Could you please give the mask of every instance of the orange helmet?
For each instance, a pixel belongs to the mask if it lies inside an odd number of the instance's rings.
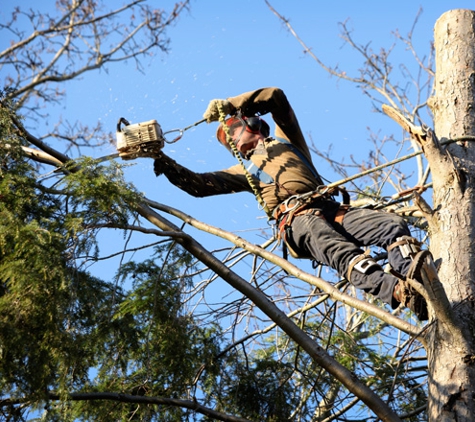
[[[225,122],[229,129],[231,137],[234,133],[246,131],[253,133],[261,133],[264,137],[268,137],[270,133],[270,128],[268,124],[262,119],[258,116],[247,117],[242,115],[239,113],[225,120]],[[220,124],[217,130],[216,137],[228,150],[232,150],[231,149],[226,139],[226,134],[222,124]]]

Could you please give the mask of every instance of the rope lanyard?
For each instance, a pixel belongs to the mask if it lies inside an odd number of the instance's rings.
[[[226,140],[230,146],[235,156],[242,167],[247,180],[258,202],[269,218],[272,218],[272,213],[263,199],[258,188],[255,183],[255,181],[244,163],[235,143],[230,134],[229,128],[226,123],[226,115],[223,110],[220,102],[218,102],[217,106],[219,113],[219,120],[222,125],[224,131],[226,136]]]

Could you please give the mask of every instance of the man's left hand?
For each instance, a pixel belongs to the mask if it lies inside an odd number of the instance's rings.
[[[220,114],[219,105],[221,106],[222,112],[226,115],[231,114],[234,108],[230,102],[226,100],[219,99],[215,99],[210,101],[207,109],[203,115],[203,118],[209,123],[219,120]]]

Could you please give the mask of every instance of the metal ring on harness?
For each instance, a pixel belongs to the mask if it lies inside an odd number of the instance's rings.
[[[284,214],[292,211],[302,205],[302,201],[300,199],[298,195],[293,195],[288,198],[279,205],[279,208],[280,212]],[[293,200],[295,200],[295,203],[289,207],[289,203]],[[285,209],[280,208],[285,205]]]

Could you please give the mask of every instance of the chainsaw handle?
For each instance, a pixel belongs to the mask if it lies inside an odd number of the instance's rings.
[[[121,123],[122,123],[126,126],[130,125],[129,121],[122,117],[118,120],[117,127],[117,131],[120,132],[121,132]]]

